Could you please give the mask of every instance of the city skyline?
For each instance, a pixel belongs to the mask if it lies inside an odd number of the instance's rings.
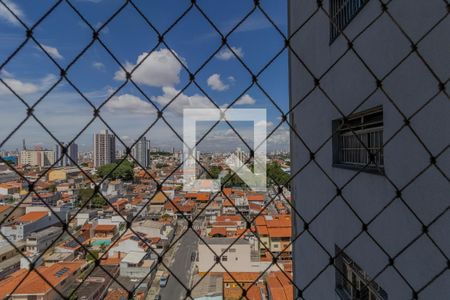
[[[64,78],[54,89],[53,85],[60,79],[60,72],[38,45],[27,44],[21,51],[20,60],[14,60],[2,67],[0,77],[7,84],[29,105],[33,105],[46,91],[51,90],[42,101],[32,111],[60,142],[69,143],[83,127],[89,123],[93,115],[93,109],[84,98],[88,99],[96,107],[103,106],[98,113],[125,142],[135,140],[157,119],[157,109],[164,109],[164,117],[179,134],[182,130],[180,117],[184,108],[209,108],[213,106],[211,99],[219,106],[226,107],[235,101],[234,107],[266,108],[268,112],[267,128],[269,132],[281,122],[282,115],[288,111],[287,74],[287,53],[283,53],[259,76],[257,86],[252,80],[252,75],[244,68],[241,61],[250,66],[253,73],[259,72],[266,60],[276,55],[281,45],[268,45],[263,56],[256,44],[263,42],[266,38],[280,38],[278,34],[262,12],[256,10],[229,38],[230,48],[221,45],[220,35],[201,18],[197,18],[195,13],[190,13],[181,26],[175,27],[167,36],[166,45],[158,44],[158,36],[143,25],[133,9],[127,7],[118,18],[103,28],[98,34],[112,50],[126,70],[142,63],[132,77],[139,89],[128,83],[121,68],[101,46],[95,44],[67,72],[67,77],[84,95],[77,93]],[[70,8],[63,5],[37,28],[37,38],[56,62],[62,66],[69,64],[80,47],[88,41],[92,35],[86,25],[81,23]],[[10,149],[19,148],[23,138],[30,140],[30,144],[52,145],[56,143],[34,118],[30,118],[5,142],[9,132],[21,121],[16,112],[23,112],[22,117],[26,118],[26,106],[0,81],[0,117],[5,125],[0,128],[0,147]],[[218,4],[206,2],[201,5],[214,20],[220,30],[225,33],[233,28],[241,17],[241,12],[252,10],[252,2],[230,1],[230,6],[217,10]],[[0,14],[0,37],[9,36],[0,48],[0,57],[6,57],[23,35],[19,24],[6,13]],[[159,120],[148,133],[154,143],[166,148],[181,147],[179,139],[163,121]],[[153,9],[166,9],[173,6],[168,2],[158,2],[152,10],[149,3],[140,3],[139,8],[151,15],[159,30],[163,31],[168,25],[168,20],[176,18],[182,10],[167,10],[167,16],[153,15]],[[46,6],[33,3],[16,2],[13,8],[27,23],[32,23]],[[88,14],[93,26],[99,28],[104,20],[89,11],[105,6],[101,1],[76,1],[76,6]],[[91,147],[90,134],[104,128],[105,124],[97,120],[88,126],[85,132],[75,141],[83,151]],[[264,4],[281,30],[288,31],[284,10],[276,3],[268,2]],[[274,134],[274,145],[289,143],[289,128],[284,123]],[[208,64],[196,75],[196,84],[190,83],[189,72],[193,73],[208,56],[213,55]],[[221,149],[230,145],[239,146],[239,139],[229,139],[216,147]],[[212,139],[225,136],[230,127],[210,134]],[[65,28],[73,33],[68,40],[58,23],[64,23]],[[110,7],[119,7],[120,1],[109,1]],[[133,35],[126,34],[125,27],[135,30]],[[148,39],[139,39],[140,34],[147,35]],[[279,108],[274,106],[269,97],[273,99]],[[35,66],[32,70],[27,70],[29,65]],[[153,53],[146,57],[151,49]]]

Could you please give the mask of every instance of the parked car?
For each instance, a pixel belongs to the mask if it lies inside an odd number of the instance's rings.
[[[162,299],[160,294],[159,294],[155,295],[155,296],[154,300],[161,300]]]
[[[160,287],[165,287],[167,284],[169,277],[169,275],[167,274],[165,275],[164,275],[160,278],[160,282],[159,283]]]

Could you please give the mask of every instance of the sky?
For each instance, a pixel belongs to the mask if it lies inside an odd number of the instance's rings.
[[[72,141],[82,129],[89,125],[75,141],[83,152],[92,149],[92,133],[107,127],[98,119],[89,124],[93,116],[93,108],[79,93],[100,109],[100,116],[114,131],[124,144],[130,145],[145,132],[152,146],[168,149],[173,147],[181,149],[182,143],[172,129],[181,137],[183,108],[213,108],[211,100],[222,108],[237,100],[232,108],[267,108],[267,133],[271,132],[280,122],[281,112],[269,101],[266,92],[283,112],[288,111],[288,84],[287,53],[286,49],[261,74],[258,81],[265,91],[252,84],[252,77],[243,64],[237,59],[236,54],[253,73],[257,73],[283,48],[284,39],[274,28],[261,11],[257,10],[227,38],[232,51],[226,46],[221,49],[221,37],[196,7],[191,10],[174,26],[170,26],[191,6],[191,1],[178,0],[132,1],[147,18],[151,27],[130,3],[110,22],[105,22],[127,1],[109,0],[72,0],[72,4],[92,27],[99,29],[100,40],[110,51],[114,57],[97,41],[77,59],[78,54],[92,42],[92,30],[64,1],[33,29],[33,35],[40,46],[30,39],[12,59],[3,65],[6,60],[26,39],[24,26],[0,3],[0,68],[0,78],[8,85],[28,104],[32,105],[45,96],[34,108],[34,114],[60,142]],[[31,118],[18,128],[17,132],[8,138],[9,133],[16,128],[26,116],[26,106],[0,81],[0,143],[5,150],[20,149],[24,138],[29,148],[38,144],[51,149],[56,142],[39,123]],[[224,1],[198,0],[198,5],[220,31],[226,35],[254,6],[251,0],[232,0]],[[199,149],[205,151],[230,151],[237,147],[245,148],[245,144],[227,124],[222,122],[200,143]],[[57,1],[2,0],[27,26],[32,27]],[[261,6],[283,33],[287,32],[287,1],[262,0]],[[289,134],[287,126],[282,124],[269,138],[267,146],[269,150],[288,150]],[[253,124],[246,122],[232,122],[233,126],[249,145],[252,141]],[[197,125],[197,137],[203,136],[211,125],[208,121]],[[132,76],[138,88],[126,80],[125,73],[119,64],[129,72],[139,63]],[[61,80],[52,90],[53,85],[61,78],[57,64],[65,69],[69,66],[66,79]],[[202,66],[195,79],[199,87],[189,82],[189,72],[195,72]],[[158,119],[156,107],[164,110],[164,116],[169,125]],[[166,45],[158,44],[158,35],[152,27],[164,34]],[[120,150],[122,142],[116,141]]]

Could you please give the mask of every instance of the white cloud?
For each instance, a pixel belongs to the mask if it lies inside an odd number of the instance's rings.
[[[14,77],[12,73],[9,72],[4,69],[0,70],[0,75],[3,77]]]
[[[63,59],[63,56],[62,56],[57,48],[42,44],[41,43],[42,48],[52,57],[55,59],[59,59],[57,60]]]
[[[213,90],[220,91],[224,91],[228,89],[229,87],[229,85],[224,83],[221,79],[220,74],[215,73],[208,78],[207,81],[208,86]]]
[[[40,80],[40,90],[46,90],[58,80],[58,78],[56,75],[52,74],[48,74]]]
[[[283,127],[279,127],[268,139],[267,142],[269,146],[276,145],[284,144],[288,145],[290,141],[290,130],[287,128]]]
[[[19,95],[31,94],[36,92],[39,90],[39,86],[35,84],[31,83],[24,82],[16,79],[10,78],[6,78],[2,80],[12,89]],[[0,83],[0,95],[6,95],[11,94],[11,91],[2,83]]]
[[[238,57],[242,58],[244,55],[244,53],[241,47],[236,47],[232,46],[231,48],[233,51],[233,52],[227,47],[221,50],[216,56],[218,59],[223,60],[228,60],[232,58],[235,58],[235,53]]]
[[[105,105],[106,109],[111,112],[123,112],[141,114],[146,114],[153,113],[155,110],[154,106],[148,102],[143,100],[136,96],[129,94],[122,94],[124,95],[116,96],[112,97]]]
[[[98,70],[102,70],[106,67],[105,66],[103,63],[99,62],[93,62],[92,66],[96,69]]]
[[[228,76],[228,81],[233,82],[231,83],[235,82],[235,77],[233,76]]]
[[[4,5],[0,4],[0,19],[1,19],[13,25],[20,25],[20,23],[16,18]],[[13,2],[8,0],[4,1],[4,2],[14,14],[22,20],[24,19],[24,14],[20,7]]]
[[[39,91],[46,90],[53,84],[56,82],[57,78],[54,74],[48,74],[41,79],[37,81],[33,82],[27,82],[14,78],[13,74],[12,74],[4,70],[0,72],[3,77],[4,75],[3,81],[12,89],[19,95],[26,95],[35,93]],[[11,95],[11,91],[2,83],[0,83],[0,95]]]
[[[266,120],[262,120],[258,122],[253,126],[258,126],[256,127],[263,126],[269,127],[273,126],[273,122],[269,121],[267,122]]]
[[[256,100],[253,98],[248,94],[244,94],[243,96],[236,101],[233,105],[251,105],[256,103]]]
[[[133,81],[151,86],[158,87],[173,86],[181,81],[179,76],[182,66],[172,53],[167,49],[162,49],[157,51],[152,52],[133,73],[132,76]],[[137,59],[136,65],[128,62],[124,66],[127,71],[130,71],[146,57],[147,53],[143,52]],[[125,80],[125,73],[122,69],[115,73],[114,79],[119,80]],[[181,61],[184,59],[179,57]]]
[[[163,92],[163,95],[154,98],[155,101],[162,106],[164,106],[170,102],[174,97],[176,97],[167,108],[170,111],[172,111],[180,115],[183,113],[183,108],[213,108],[215,107],[209,99],[205,96],[198,94],[196,94],[189,96],[183,93],[178,95],[179,91],[172,87],[166,87],[168,86],[162,88]]]

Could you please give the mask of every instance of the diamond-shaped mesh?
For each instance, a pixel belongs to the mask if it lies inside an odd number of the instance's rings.
[[[48,285],[48,299],[75,299],[81,295],[95,299],[141,299],[161,293],[168,299],[194,299],[196,290],[221,273],[225,299],[320,299],[327,287],[335,288],[334,278],[341,278],[341,284],[336,289],[344,299],[397,299],[396,295],[385,295],[383,282],[395,281],[403,292],[401,298],[425,298],[438,295],[444,280],[448,281],[449,258],[448,239],[443,238],[449,206],[447,201],[429,204],[435,209],[431,217],[421,214],[426,206],[408,201],[414,192],[426,197],[444,199],[449,192],[448,129],[425,125],[430,119],[421,115],[439,101],[444,112],[435,118],[448,120],[449,95],[446,89],[449,81],[448,51],[436,52],[429,58],[430,47],[449,50],[444,38],[450,5],[446,0],[435,1],[426,18],[411,28],[410,12],[402,13],[402,6],[412,9],[419,7],[404,1],[291,1],[278,4],[289,13],[289,34],[274,18],[265,1],[245,1],[247,8],[228,30],[223,30],[211,16],[203,1],[181,1],[173,8],[178,17],[167,18],[165,26],[154,22],[155,11],[145,9],[137,0],[128,0],[99,12],[105,21],[95,25],[89,20],[92,13],[80,9],[79,1],[61,0],[40,8],[39,17],[31,24],[18,13],[12,1],[0,0],[0,13],[10,16],[23,33],[23,37],[6,58],[1,56],[0,71],[6,72],[9,65],[20,62],[21,52],[29,46],[40,50],[59,75],[46,82],[40,95],[33,103],[18,91],[16,84],[1,73],[0,82],[24,107],[16,116],[17,125],[6,124],[9,132],[0,142],[1,149],[29,123],[49,135],[63,150],[55,162],[31,176],[2,155],[0,161],[20,177],[27,191],[3,217],[0,224],[6,227],[30,201],[46,207],[61,228],[36,258],[28,256],[21,243],[10,239],[2,229],[1,237],[30,264],[3,296],[12,298],[27,292],[21,282],[32,280]],[[206,107],[221,107],[198,79],[204,70],[222,50],[250,77],[249,84],[233,98],[225,109],[236,107],[249,90],[255,90],[266,99],[266,106],[279,115],[279,122],[268,131],[267,140],[273,139],[284,125],[290,129],[292,170],[289,179],[268,174],[269,187],[264,204],[254,213],[245,212],[228,191],[235,183],[237,174],[227,177],[221,184],[221,189],[188,216],[181,204],[164,188],[182,169],[182,162],[176,161],[161,180],[132,153],[141,137],[156,135],[161,125],[183,145],[183,136],[167,113],[191,88],[203,95],[187,101],[201,101]],[[48,196],[49,189],[44,180],[63,160],[71,145],[96,123],[107,129],[124,149],[124,155],[111,169],[99,176],[68,156],[71,163],[85,183],[84,193],[66,218]],[[161,48],[166,50],[189,78],[178,91],[173,89],[162,106],[140,82],[133,77],[144,63]],[[71,13],[74,22],[89,30],[91,36],[62,64],[55,53],[39,39],[40,27],[63,7]],[[53,123],[40,117],[38,111],[46,102],[61,84],[72,88],[79,103],[91,116],[74,124],[75,134],[65,145]],[[101,101],[93,101],[72,71],[94,49],[105,53],[119,71],[114,75],[124,80],[120,85],[101,96]],[[136,129],[136,141],[129,143],[114,123],[114,117],[103,114],[120,93],[131,90],[149,103],[142,110],[150,110],[156,115],[154,119]],[[119,202],[112,202],[104,187],[128,160],[141,170],[139,192],[147,196],[132,215],[124,214]],[[372,106],[374,97],[383,99],[385,119],[389,110],[399,121],[389,132],[385,129],[381,147],[374,148],[347,122],[354,114]],[[135,66],[123,60],[115,47],[123,41],[114,41],[114,22],[124,14],[132,15],[143,37],[152,41]],[[277,39],[261,41],[261,57],[265,60],[256,66],[249,63],[231,41],[255,14],[276,33]],[[129,238],[143,247],[154,262],[138,280],[125,281],[119,271],[120,257],[116,262],[110,254],[120,242]],[[182,57],[183,47],[173,37],[173,31],[184,31],[183,21],[193,18],[211,30],[215,40],[201,51],[201,61],[188,64]],[[339,177],[328,164],[332,145],[343,129],[356,141],[360,150],[369,153],[367,161]],[[90,226],[75,226],[80,218],[86,218],[92,208],[102,208],[119,218],[120,227],[109,244],[98,238],[96,247],[85,238]],[[210,219],[206,216],[216,203],[221,203],[240,218],[241,230],[219,248],[207,229]],[[289,54],[291,99],[288,111],[265,85],[265,79],[271,80],[272,67]],[[389,145],[408,142],[420,148],[415,167],[401,183],[392,172],[405,167],[400,164],[389,165],[389,157],[378,159],[389,151]],[[265,262],[264,267],[251,276],[245,270],[229,271],[227,265],[228,254],[245,241],[255,243],[258,260]],[[291,241],[283,240],[277,252],[268,244],[266,235],[257,229],[260,221],[281,217],[274,221],[293,220]],[[392,196],[380,202],[369,213],[357,199],[365,196],[360,187],[367,188],[368,182],[364,177],[369,171],[384,179],[384,187]],[[413,86],[427,80],[436,87],[430,94],[422,93],[419,104],[399,102],[397,98],[417,96],[412,93],[404,95],[390,78],[394,76]],[[51,271],[51,265],[41,269],[44,254],[54,248],[76,249],[72,257],[62,255],[57,261],[83,260],[83,265],[67,265],[67,269]],[[174,229],[166,242],[149,239],[137,229],[143,222],[155,219]],[[420,279],[410,274],[415,272],[408,268],[408,250],[418,247],[433,257]],[[339,245],[333,242],[326,220],[338,215],[349,221],[345,234],[339,233]],[[210,252],[211,260],[206,271],[196,272],[194,261],[200,261],[197,243]],[[161,201],[179,217],[175,220],[167,215],[152,215],[151,206]],[[382,65],[380,58],[368,37],[375,39],[380,47],[389,47],[393,52]],[[380,228],[398,218],[407,219],[405,227],[387,228],[390,232],[380,236]],[[376,269],[365,270],[363,261],[365,250],[377,257]],[[254,150],[231,122],[226,122],[233,133],[251,154]],[[378,26],[396,33],[396,42],[373,34]],[[425,176],[432,171],[434,180],[439,180],[437,189],[428,191]],[[170,287],[159,288],[160,271],[169,274]],[[74,275],[69,287],[54,278],[66,277],[71,271]],[[205,176],[214,176],[201,160],[195,161]],[[198,145],[220,125],[217,121],[198,140]],[[365,280],[353,280],[343,265],[353,266],[355,274]],[[415,78],[408,73],[410,60],[417,64]],[[433,137],[429,130],[443,130],[438,144]],[[324,110],[335,118],[323,120],[319,112]],[[192,252],[194,257],[184,256],[173,263],[174,256]],[[104,282],[100,289],[92,289],[99,280]],[[356,31],[351,22],[363,23]],[[364,193],[378,193],[373,186]],[[331,46],[334,52],[321,57]],[[429,43],[441,39],[442,45]],[[315,31],[318,24],[326,26]],[[397,245],[394,240],[405,240]],[[245,163],[251,163],[252,154]]]

